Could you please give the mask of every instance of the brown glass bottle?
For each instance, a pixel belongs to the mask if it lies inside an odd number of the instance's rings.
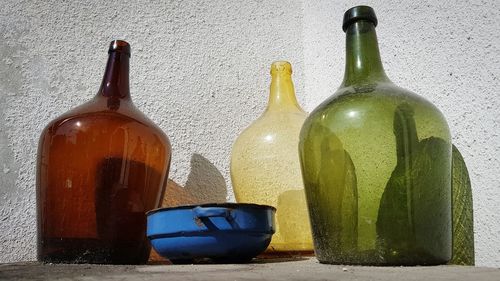
[[[133,105],[129,91],[129,69],[130,47],[127,42],[117,40],[110,43],[109,57],[101,86],[96,96],[90,101],[66,113],[49,123],[42,133],[39,144],[37,168],[38,248],[38,259],[47,262],[85,263],[139,264],[147,262],[150,246],[145,234],[146,228],[146,219],[145,212],[159,206],[166,185],[171,156],[171,147],[167,136],[150,120]]]

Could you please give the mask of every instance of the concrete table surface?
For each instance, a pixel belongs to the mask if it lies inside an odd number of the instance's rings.
[[[0,264],[0,280],[84,280],[88,281],[97,280],[120,280],[127,281],[148,280],[152,281],[159,280],[221,280],[225,281],[236,280],[327,280],[383,280],[387,281],[396,280],[400,281],[423,280],[429,281],[434,280],[471,280],[475,281],[484,280],[500,281],[500,269],[459,266],[402,267],[371,267],[331,265],[319,264],[315,258],[306,258],[301,260],[258,260],[249,264],[213,264],[191,265],[90,265],[86,264],[80,265],[28,263]]]

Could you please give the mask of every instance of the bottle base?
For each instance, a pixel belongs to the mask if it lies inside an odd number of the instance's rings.
[[[271,243],[266,250],[266,252],[309,252],[307,251],[313,252],[314,250],[312,243],[272,243],[271,241]]]
[[[140,247],[145,244],[140,241],[136,241],[107,243],[98,239],[53,238],[51,239],[46,239],[44,244],[38,254],[38,260],[45,263],[91,264],[146,264],[148,260],[150,249],[150,245]]]
[[[322,260],[318,259],[319,263],[323,264],[340,265],[364,266],[382,266],[380,267],[387,266],[434,266],[447,264],[447,261],[438,262],[434,261],[426,262],[415,262],[417,263],[409,262],[400,262],[402,263],[392,262],[388,263],[384,262],[365,262],[353,261],[355,262],[347,261],[340,262],[338,261]]]
[[[295,244],[289,245],[291,244],[281,245],[271,244],[265,251],[265,252],[258,256],[261,258],[267,259],[278,258],[291,258],[310,257],[314,256],[314,250],[311,245],[303,244]]]
[[[376,251],[366,251],[353,254],[338,254],[334,256],[327,256],[317,253],[317,258],[320,263],[325,264],[348,265],[377,266],[429,266],[446,264],[450,259],[427,255],[420,255],[416,254],[412,255],[396,256],[384,256],[376,253]]]

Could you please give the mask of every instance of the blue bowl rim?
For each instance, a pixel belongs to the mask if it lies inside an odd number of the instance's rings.
[[[154,209],[147,212],[146,213],[147,216],[154,214],[158,212],[176,210],[188,209],[192,209],[198,207],[219,207],[232,209],[236,209],[244,207],[246,208],[265,209],[269,209],[275,212],[276,212],[276,208],[272,206],[267,205],[263,205],[251,203],[207,203],[205,204],[199,204],[185,205],[173,207],[166,207]]]

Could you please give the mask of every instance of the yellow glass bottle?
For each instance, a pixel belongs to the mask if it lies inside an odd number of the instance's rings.
[[[303,183],[301,176],[298,152],[299,133],[307,114],[300,106],[297,101],[291,76],[292,72],[291,64],[284,61],[273,62],[270,72],[272,76],[268,106],[262,115],[239,135],[234,144],[231,157],[231,179],[237,202],[264,204],[273,206],[277,208],[276,223],[276,231],[267,252],[313,252],[312,238],[306,204]]]

